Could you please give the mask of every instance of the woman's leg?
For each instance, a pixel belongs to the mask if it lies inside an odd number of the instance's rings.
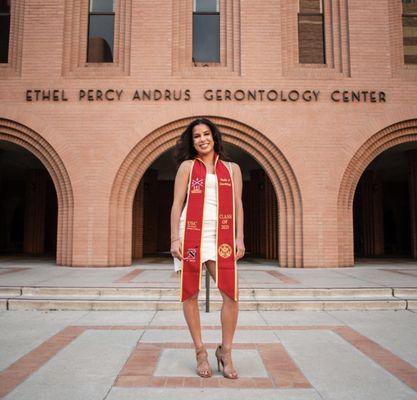
[[[238,302],[233,300],[222,292],[220,292],[223,298],[223,302],[221,312],[222,336],[222,345],[226,348],[231,348],[236,327],[238,318]],[[206,261],[206,266],[214,280],[215,278],[215,262],[211,260]]]
[[[191,335],[195,346],[197,349],[203,345],[201,335],[200,315],[199,311],[198,302],[198,292],[183,302],[183,312]]]
[[[198,304],[198,292],[183,302],[183,312],[191,335],[195,346],[197,357],[197,371],[200,376],[205,377],[210,377],[212,373],[210,366],[207,360],[207,354],[204,347],[201,336],[201,332],[200,315]]]
[[[222,336],[222,345],[217,348],[216,353],[217,358],[222,360],[223,366],[223,373],[225,377],[235,379],[239,377],[233,366],[231,355],[232,344],[238,317],[238,303],[222,292],[221,293],[223,300],[221,312]],[[210,272],[211,276],[215,279],[215,262],[211,260],[206,262],[207,268]]]

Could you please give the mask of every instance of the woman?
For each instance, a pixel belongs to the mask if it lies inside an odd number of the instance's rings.
[[[222,334],[222,344],[218,346],[215,353],[220,371],[220,364],[223,368],[223,374],[226,378],[235,379],[239,376],[233,366],[231,355],[232,344],[238,316],[238,295],[236,261],[243,257],[245,251],[243,239],[243,210],[241,198],[242,188],[242,177],[239,165],[225,160],[220,133],[215,124],[206,118],[199,118],[190,123],[177,142],[176,151],[176,159],[179,166],[175,180],[174,197],[171,213],[171,253],[174,258],[175,270],[181,270],[181,299],[183,303],[183,311],[196,349],[197,367],[197,374],[202,377],[210,377],[212,373],[207,357],[207,352],[201,338],[201,329],[198,302],[198,291],[201,287],[201,270],[203,262],[218,286],[223,300],[221,312]]]

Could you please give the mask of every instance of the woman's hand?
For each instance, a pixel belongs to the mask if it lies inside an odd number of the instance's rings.
[[[182,260],[183,256],[182,258],[181,247],[182,249],[181,241],[178,239],[171,242],[171,249],[170,251],[172,256],[177,259]]]
[[[240,259],[244,256],[245,252],[245,248],[244,244],[243,239],[236,239],[235,244],[236,248],[235,259],[236,261]]]

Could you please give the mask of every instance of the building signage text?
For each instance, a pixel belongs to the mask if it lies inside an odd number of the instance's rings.
[[[305,102],[317,102],[325,100],[335,103],[385,103],[387,99],[386,92],[378,90],[361,90],[335,89],[324,93],[316,89],[305,89],[301,90],[295,89],[288,90],[270,89],[207,89],[199,93],[197,97],[190,89],[146,89],[130,91],[115,88],[97,89],[87,88],[78,90],[74,93],[63,89],[28,89],[25,93],[25,101],[30,102],[65,102],[69,101],[88,102],[115,102],[122,101],[145,102],[149,101],[162,102],[190,101],[196,98],[211,102],[244,102],[248,103],[259,102],[273,103],[277,102],[288,103]]]

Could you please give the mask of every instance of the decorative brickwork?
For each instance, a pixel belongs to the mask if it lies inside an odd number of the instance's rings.
[[[68,173],[62,161],[57,153],[50,144],[37,133],[25,126],[10,120],[0,118],[0,140],[4,140],[18,145],[28,150],[40,160],[49,173],[54,183],[58,199],[58,216],[57,239],[57,250],[56,261],[58,265],[72,265],[73,219],[73,210],[74,202],[72,189]]]
[[[282,66],[284,75],[299,79],[309,79],[313,78],[324,79],[332,79],[351,76],[350,56],[348,0],[339,0],[335,1],[327,0],[323,0],[324,22],[325,64],[299,64],[299,43],[297,29],[297,24],[299,1],[281,1],[282,58]]]
[[[185,77],[190,77],[194,76],[203,77],[220,77],[232,75],[240,75],[240,0],[220,0],[220,63],[213,65],[194,65],[192,58],[192,22],[193,0],[179,0],[173,2],[172,69],[173,74]]]
[[[237,146],[251,155],[264,169],[270,179],[278,200],[279,262],[281,267],[303,267],[302,221],[302,202],[299,187],[295,176],[288,162],[282,153],[272,142],[259,132],[248,126],[233,120],[208,116],[219,126],[225,141]],[[131,265],[132,255],[132,209],[135,192],[142,177],[151,164],[164,152],[174,146],[179,136],[193,118],[185,118],[166,125],[149,134],[133,148],[120,167],[114,182],[110,200],[109,245],[108,265]]]
[[[130,0],[124,0],[116,1],[114,37],[114,42],[113,63],[87,63],[88,23],[88,18],[89,0],[66,0],[65,7],[64,34],[64,44],[63,75],[75,77],[91,78],[120,76],[129,75],[130,71],[131,23],[132,5]]]
[[[0,64],[0,78],[17,76],[21,76],[23,40],[25,0],[11,1],[10,20],[10,28],[9,51],[8,64]]]
[[[417,120],[413,119],[391,125],[375,134],[362,145],[352,158],[343,176],[338,195],[338,260],[339,266],[353,266],[354,262],[353,239],[353,225],[352,210],[355,191],[360,178],[367,167],[373,159],[386,150],[396,145],[417,140]]]
[[[405,64],[404,61],[403,25],[402,20],[402,1],[398,0],[399,1],[389,1],[388,4],[389,11],[390,43],[390,51],[392,72],[394,76],[409,80],[417,80],[417,64]]]

